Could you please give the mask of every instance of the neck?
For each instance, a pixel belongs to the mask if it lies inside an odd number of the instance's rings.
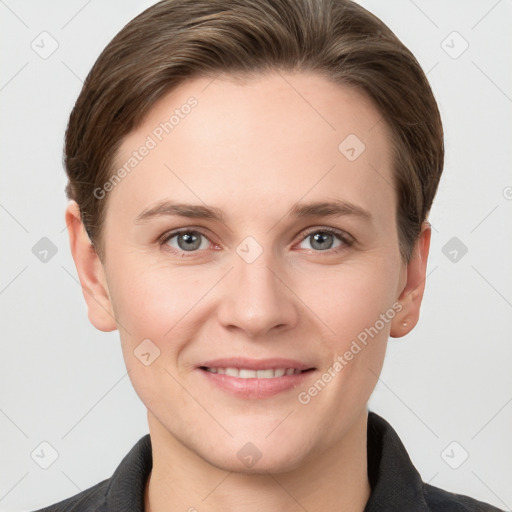
[[[166,512],[170,510],[181,510],[191,512],[254,512],[270,510],[277,512],[310,512],[330,510],[342,510],[346,512],[363,512],[371,492],[367,472],[367,449],[366,445],[367,412],[366,409],[338,443],[291,471],[278,473],[248,474],[225,471],[210,464],[177,441],[155,418],[149,421],[153,458],[153,467],[146,485],[144,512]]]

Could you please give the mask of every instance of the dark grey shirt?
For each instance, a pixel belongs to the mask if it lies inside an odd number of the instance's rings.
[[[400,439],[394,429],[381,416],[369,411],[368,420],[367,443],[368,477],[371,489],[371,494],[363,512],[504,512],[493,506],[466,496],[452,493],[422,482],[420,475],[413,465]],[[124,458],[111,477],[65,500],[35,512],[143,512],[145,485],[152,467],[151,435],[147,434],[141,438]]]

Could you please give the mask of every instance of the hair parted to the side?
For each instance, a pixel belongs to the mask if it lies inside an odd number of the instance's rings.
[[[67,197],[78,203],[84,225],[99,256],[103,258],[102,227],[109,198],[98,199],[93,191],[107,182],[115,171],[113,164],[116,152],[126,135],[136,128],[157,101],[186,79],[201,76],[215,76],[221,73],[244,76],[273,70],[317,72],[336,83],[353,85],[372,99],[392,133],[394,152],[394,185],[398,195],[397,224],[402,259],[409,262],[413,247],[431,207],[443,169],[444,155],[443,131],[438,107],[427,79],[416,59],[385,24],[358,4],[345,0],[163,0],[143,12],[127,24],[104,49],[85,80],[83,88],[71,113],[66,133],[64,162],[69,181],[66,190]]]

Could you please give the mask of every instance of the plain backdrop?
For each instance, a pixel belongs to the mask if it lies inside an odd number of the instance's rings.
[[[108,478],[136,441],[148,432],[145,408],[132,388],[122,358],[118,332],[103,334],[90,325],[69,247],[64,218],[66,177],[61,163],[64,129],[85,77],[101,50],[128,21],[154,2],[137,0],[117,1],[82,0],[0,0],[0,98],[1,106],[0,129],[1,161],[0,218],[2,237],[0,288],[1,315],[0,476],[0,510],[5,511],[31,510],[59,501]],[[442,113],[446,135],[446,167],[430,218],[433,231],[427,283],[421,319],[411,334],[401,339],[390,339],[384,368],[368,407],[388,420],[399,434],[424,481],[445,489],[469,495],[509,511],[512,505],[512,268],[512,145],[511,0],[365,0],[360,3],[385,21],[415,54],[431,82]],[[43,262],[39,248],[49,250]]]

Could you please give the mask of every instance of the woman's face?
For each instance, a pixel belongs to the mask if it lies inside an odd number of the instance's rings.
[[[104,231],[105,281],[115,323],[104,331],[119,328],[125,362],[135,390],[148,409],[148,420],[153,437],[179,443],[216,467],[234,471],[287,471],[314,459],[316,455],[334,447],[365,416],[367,402],[380,373],[391,328],[398,332],[405,311],[400,301],[407,283],[407,266],[401,262],[395,215],[397,198],[393,185],[390,135],[380,115],[367,98],[352,88],[336,85],[315,74],[270,73],[238,82],[226,77],[192,79],[159,101],[142,124],[125,139],[115,160],[120,180],[110,187]]]

